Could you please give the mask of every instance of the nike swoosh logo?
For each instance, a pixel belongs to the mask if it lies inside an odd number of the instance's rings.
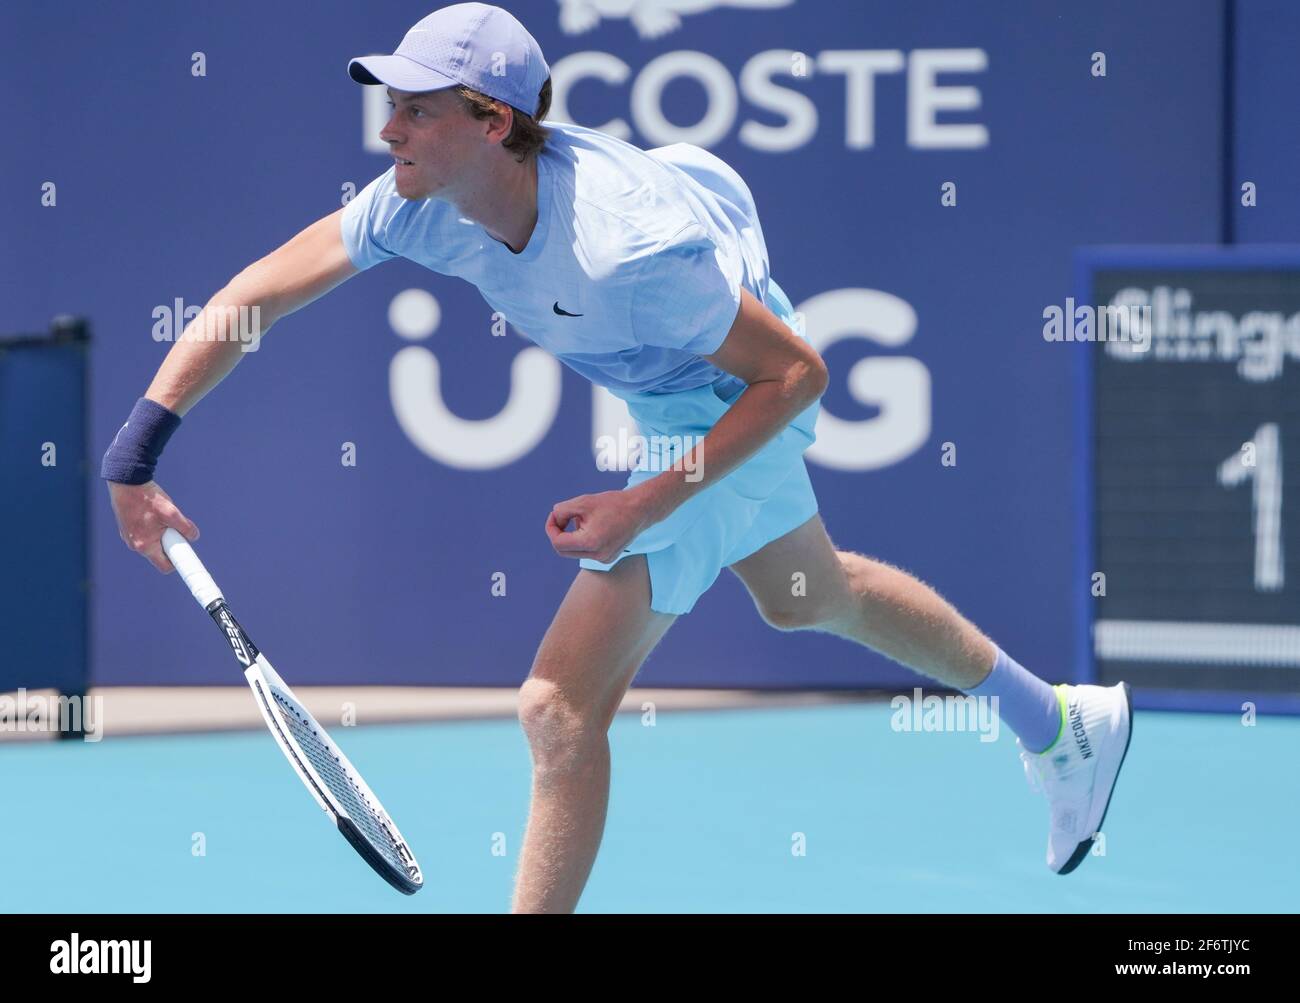
[[[570,313],[559,307],[558,301],[556,301],[553,306],[554,313],[558,315],[572,317],[581,317],[585,315]]]

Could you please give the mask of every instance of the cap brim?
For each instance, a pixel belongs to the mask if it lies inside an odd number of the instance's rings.
[[[458,82],[402,55],[376,55],[355,58],[350,61],[348,68],[349,75],[356,82],[369,85],[384,84],[397,90],[409,92],[422,92],[456,86]]]

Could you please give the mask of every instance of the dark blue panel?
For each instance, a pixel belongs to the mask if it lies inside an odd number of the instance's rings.
[[[0,513],[0,631],[4,639],[0,668],[0,690],[54,688],[66,693],[83,693],[87,675],[86,486],[85,407],[83,397],[86,352],[83,342],[7,344],[0,340]]]

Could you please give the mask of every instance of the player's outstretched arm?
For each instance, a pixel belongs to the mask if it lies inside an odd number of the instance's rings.
[[[181,417],[236,366],[244,354],[256,350],[258,340],[279,319],[305,306],[357,272],[348,257],[340,234],[341,209],[311,225],[276,250],[245,268],[211,298],[199,315],[189,323],[161,365],[145,396]]]
[[[173,345],[149,387],[105,455],[101,473],[107,482],[121,538],[163,573],[173,570],[161,546],[162,531],[170,525],[191,541],[198,538],[198,529],[153,480],[153,470],[161,450],[185,413],[234,369],[244,354],[256,350],[259,341],[277,320],[312,302],[356,273],[340,237],[341,209],[312,224],[276,250],[245,268],[214,296]]]

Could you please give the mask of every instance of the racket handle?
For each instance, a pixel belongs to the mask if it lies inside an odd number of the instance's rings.
[[[215,600],[222,598],[222,593],[195,553],[191,546],[179,532],[169,527],[163,533],[162,544],[168,558],[176,569],[200,606],[205,609]]]

